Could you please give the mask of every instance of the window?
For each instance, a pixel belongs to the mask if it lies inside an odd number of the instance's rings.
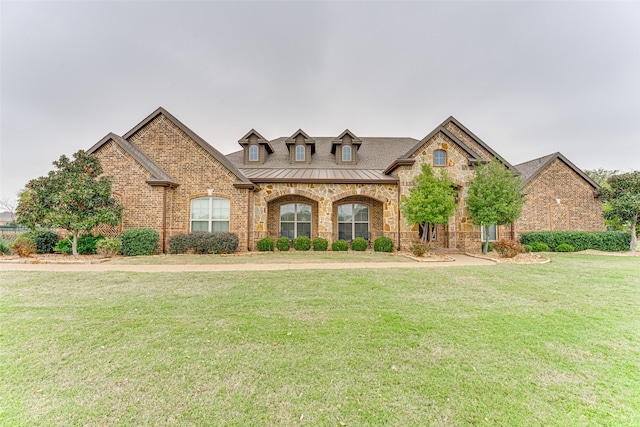
[[[258,161],[259,159],[259,147],[254,145],[250,146],[249,147],[249,161]]]
[[[297,145],[295,151],[296,161],[304,161],[305,159],[305,146],[303,145]]]
[[[438,149],[440,150],[435,150],[433,154],[433,165],[436,166],[446,166],[446,152],[443,150]]]
[[[356,237],[362,237],[369,241],[369,208],[366,204],[346,204],[338,206],[338,229],[339,239],[347,240],[349,241]]]
[[[311,205],[300,203],[293,203],[289,204],[285,204],[280,206],[280,235],[293,239],[299,236],[304,236],[311,237],[311,230],[312,212]]]
[[[488,232],[489,239],[487,240],[492,241],[496,241],[497,239],[497,225],[495,224],[491,224],[493,225],[487,226],[483,225],[482,228],[481,239],[484,243],[486,234]]]
[[[343,162],[347,162],[351,161],[351,150],[352,150],[351,146],[343,146],[342,149],[342,160]]]
[[[191,200],[191,232],[229,232],[230,206],[230,202],[228,199],[216,197],[204,197]]]

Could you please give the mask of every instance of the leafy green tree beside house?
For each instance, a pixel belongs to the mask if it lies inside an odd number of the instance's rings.
[[[77,245],[80,233],[89,231],[101,224],[116,226],[120,221],[123,207],[113,198],[111,178],[102,175],[102,168],[97,157],[80,150],[73,155],[73,161],[64,155],[57,161],[53,162],[55,169],[49,172],[48,175],[31,180],[20,195],[17,208],[17,223],[33,229],[39,227],[64,229],[72,235],[72,253],[78,256]]]
[[[479,225],[485,230],[482,252],[486,253],[488,249],[489,235],[487,228],[492,225],[505,225],[513,223],[520,217],[525,200],[525,196],[522,192],[520,179],[504,166],[501,162],[494,158],[490,163],[480,163],[475,169],[476,175],[470,182],[466,204],[469,210],[471,220],[474,224]]]
[[[608,186],[601,188],[600,193],[604,201],[610,206],[610,210],[605,210],[604,213],[606,219],[617,219],[622,223],[628,223],[630,226],[631,237],[630,250],[635,252],[637,247],[637,225],[640,214],[640,171],[633,171],[633,172],[610,176],[607,181]]]
[[[422,240],[431,244],[434,227],[438,224],[448,224],[448,218],[454,214],[456,203],[455,201],[456,193],[455,185],[449,177],[444,169],[440,169],[440,176],[436,176],[432,167],[428,164],[423,164],[421,174],[414,179],[414,185],[409,191],[409,196],[401,203],[400,208],[408,222],[414,224],[419,224],[422,232]]]

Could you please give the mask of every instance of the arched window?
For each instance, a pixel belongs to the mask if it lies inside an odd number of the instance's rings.
[[[351,161],[351,158],[352,150],[351,146],[343,146],[342,149],[342,160],[343,162],[347,162]]]
[[[305,146],[303,145],[300,145],[296,146],[296,152],[295,150],[296,156],[296,161],[304,161],[305,159]]]
[[[299,236],[304,236],[311,237],[312,206],[308,204],[298,203],[292,203],[288,204],[280,205],[280,235],[293,239]]]
[[[230,203],[229,199],[217,197],[203,197],[191,200],[191,215],[190,228],[191,232],[229,232],[230,208]]]
[[[354,203],[339,205],[338,208],[338,227],[339,239],[347,240],[349,241],[356,237],[362,237],[369,241],[369,208],[367,205]]]
[[[249,161],[258,161],[259,159],[259,147],[255,145],[253,145],[249,147]]]
[[[439,149],[434,151],[433,156],[433,165],[436,166],[446,166],[447,159],[446,158],[446,151]]]

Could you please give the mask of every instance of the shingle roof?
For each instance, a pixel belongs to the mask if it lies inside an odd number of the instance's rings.
[[[586,181],[595,189],[599,189],[601,187],[590,178],[580,169],[571,162],[564,156],[559,151],[545,156],[522,163],[514,166],[521,174],[522,182],[523,187],[555,160],[558,159],[563,162]]]

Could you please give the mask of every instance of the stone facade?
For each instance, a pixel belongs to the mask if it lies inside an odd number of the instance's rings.
[[[448,224],[437,226],[433,247],[476,252],[480,250],[481,227],[472,224],[465,204],[469,183],[473,179],[475,162],[489,160],[498,154],[451,117],[421,141],[408,138],[358,138],[349,131],[342,134],[340,144],[336,144],[336,138],[310,138],[300,130],[290,137],[268,141],[252,129],[240,142],[242,151],[223,156],[161,107],[122,137],[110,134],[89,150],[100,158],[106,175],[113,177],[114,190],[125,207],[122,224],[109,233],[135,227],[150,227],[159,231],[164,243],[173,235],[189,232],[191,227],[191,203],[194,198],[214,196],[229,200],[229,231],[238,234],[241,250],[254,250],[258,240],[267,236],[277,238],[280,234],[280,207],[287,203],[304,203],[312,206],[311,237],[323,237],[331,242],[339,238],[337,215],[339,205],[349,203],[366,204],[369,208],[368,230],[371,242],[381,236],[391,237],[398,248],[407,249],[419,235],[419,225],[407,223],[399,208],[424,163],[434,165],[434,150],[443,150],[446,154],[446,163],[433,169],[446,171],[458,188],[457,207]],[[572,165],[559,159],[539,171],[529,168],[532,172],[525,186],[528,196],[522,218],[514,225],[499,228],[498,237],[512,237],[521,231],[559,229],[574,230],[604,230],[601,203],[593,196],[594,184]],[[341,145],[353,147],[353,163],[345,164],[340,157]],[[305,146],[305,162],[295,162],[294,152],[297,145]],[[258,161],[248,161],[248,146],[260,146]],[[293,176],[289,181],[281,176]]]

